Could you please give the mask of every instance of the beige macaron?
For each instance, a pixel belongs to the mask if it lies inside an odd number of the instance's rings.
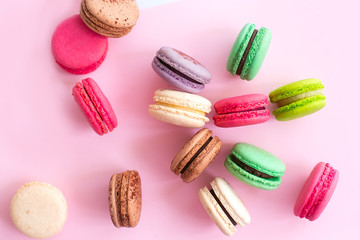
[[[142,201],[141,188],[141,181],[140,176],[138,172],[134,170],[130,170],[123,173],[117,173],[113,175],[110,180],[109,187],[109,205],[110,215],[113,223],[117,228],[124,227],[135,227],[138,223],[140,218]]]
[[[80,15],[85,24],[91,29],[101,35],[114,38],[118,38],[123,36],[129,33],[135,25],[138,19],[139,15],[139,9],[137,4],[135,0],[82,0],[80,12]]]
[[[17,229],[26,235],[33,238],[48,238],[60,232],[67,218],[67,203],[61,191],[48,183],[40,182],[30,182],[19,188],[11,200],[10,211],[11,218]]]

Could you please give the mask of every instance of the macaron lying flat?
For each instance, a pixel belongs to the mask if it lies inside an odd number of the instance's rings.
[[[201,202],[208,214],[218,227],[223,233],[229,236],[233,235],[237,230],[236,226],[237,224],[243,227],[250,223],[251,219],[250,215],[240,199],[236,193],[228,183],[224,179],[220,177],[216,177],[210,184],[212,188],[210,191],[206,186],[204,188],[200,189],[198,195]]]
[[[233,176],[246,183],[257,188],[267,190],[271,190],[275,189],[279,186],[281,182],[281,178],[284,174],[285,169],[285,165],[280,159],[268,152],[262,149],[250,144],[244,143],[238,143],[234,145],[231,154],[227,156],[224,164],[226,168]]]
[[[87,74],[97,69],[103,62],[106,56],[108,48],[108,41],[107,37],[102,36],[92,31],[84,24],[79,15],[74,15],[60,23],[53,34],[51,43],[52,53],[57,64],[66,71],[75,74]]]
[[[60,232],[66,222],[67,216],[67,203],[61,191],[48,183],[40,182],[31,182],[25,184],[17,190],[11,201],[10,208],[10,215],[13,222],[17,229],[26,235],[33,238],[48,238]]]
[[[173,160],[170,167],[171,171],[177,175],[181,174],[183,181],[188,183],[196,179],[208,166],[215,158],[218,154],[222,146],[222,143],[217,136],[212,137],[212,131],[206,128],[205,128],[198,131],[184,146],[178,153]]]
[[[137,4],[135,0],[82,0],[80,12],[81,17],[84,22],[90,29],[99,34],[105,36],[115,38],[123,37],[131,31],[135,25],[138,19],[139,15],[139,9]]]
[[[294,214],[302,218],[306,218],[311,221],[318,219],[330,200],[337,185],[339,177],[339,172],[331,166],[329,163],[319,162],[313,169],[305,183],[298,197],[294,207]]]
[[[173,48],[167,47],[163,47],[157,51],[156,55],[153,60],[152,65],[155,72],[166,81],[176,87],[187,92],[194,93],[198,93],[204,88],[205,84],[209,83],[211,79],[211,74],[204,66],[194,59],[186,54],[180,51]]]
[[[91,126],[97,134],[101,135],[105,134],[109,131],[113,131],[113,129],[117,127],[117,119],[115,114],[108,100],[94,80],[90,78],[87,78],[78,83],[74,86],[72,90],[72,94],[77,104]]]
[[[219,127],[233,127],[242,126],[261,123],[265,122],[270,119],[270,111],[265,108],[269,103],[267,96],[262,94],[249,94],[235,97],[227,98],[219,101],[214,104],[214,107],[217,114],[213,118],[215,125]]]
[[[111,218],[114,225],[119,228],[122,227],[136,227],[140,219],[142,202],[141,185],[141,181],[139,173],[134,170],[130,171],[126,171],[123,173],[119,173],[112,175],[109,185],[109,209]]]
[[[276,103],[279,107],[273,111],[273,113],[278,121],[286,121],[291,120],[305,116],[315,112],[323,108],[326,104],[326,98],[323,94],[323,90],[324,86],[320,80],[314,78],[310,78],[294,82],[283,86],[273,91],[269,95],[271,103]]]
[[[258,30],[255,29],[255,24],[247,23],[242,29],[234,43],[227,61],[227,70],[233,75],[240,75],[240,78],[246,80],[251,80],[255,77],[259,70],[262,64],[268,50],[271,40],[271,32],[269,29],[262,27]]]
[[[149,105],[149,111],[150,115],[159,120],[176,125],[187,127],[201,127],[210,120],[204,114],[211,112],[211,102],[205,98],[198,95],[173,90],[161,89],[156,91],[153,98],[156,104]]]

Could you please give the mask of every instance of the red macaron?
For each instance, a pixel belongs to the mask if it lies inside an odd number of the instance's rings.
[[[267,96],[263,94],[248,94],[224,99],[217,102],[213,105],[217,114],[213,118],[215,125],[219,127],[233,127],[249,125],[261,123],[266,122],[270,117],[270,111],[264,107],[269,106],[269,101]]]
[[[93,79],[88,78],[76,83],[72,90],[72,94],[75,100],[86,119],[97,134],[102,135],[112,131],[117,125],[117,119],[115,114],[110,103],[97,84]]]
[[[294,214],[302,218],[306,218],[311,221],[313,221],[317,219],[326,207],[334,192],[338,182],[339,174],[338,170],[334,169],[329,163],[319,162],[313,169],[306,181],[298,197],[294,207]]]
[[[53,35],[51,44],[53,56],[60,67],[73,74],[86,74],[92,72],[100,66],[105,59],[108,48],[108,38],[100,35],[94,32],[87,27],[81,19],[80,15],[75,15],[61,22],[56,29]]]

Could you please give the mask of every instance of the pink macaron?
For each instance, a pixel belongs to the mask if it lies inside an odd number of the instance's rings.
[[[294,214],[302,218],[306,218],[311,221],[316,220],[321,214],[327,205],[332,196],[337,184],[339,176],[339,172],[327,163],[319,162],[313,169],[306,181],[298,197],[294,207]]]
[[[80,15],[75,15],[61,22],[56,29],[53,35],[51,44],[53,56],[60,67],[73,74],[87,74],[97,69],[105,59],[108,48],[108,41],[107,37],[102,36],[94,32],[87,27],[81,19]]]
[[[224,99],[217,102],[213,105],[217,114],[213,118],[215,125],[219,127],[233,127],[249,125],[261,123],[266,122],[270,117],[270,111],[264,107],[269,105],[268,97],[263,94],[248,94]]]
[[[83,114],[95,132],[101,135],[105,134],[109,131],[111,132],[117,125],[117,119],[115,114],[108,100],[94,80],[90,78],[88,78],[76,83],[72,90],[72,94],[75,100]]]

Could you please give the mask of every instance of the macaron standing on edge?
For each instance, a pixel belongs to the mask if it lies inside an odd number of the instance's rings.
[[[310,78],[290,83],[285,85],[273,91],[269,95],[270,101],[277,104],[278,108],[273,111],[273,115],[280,121],[286,121],[291,120],[305,116],[313,113],[323,108],[326,104],[326,98],[323,94],[323,90],[324,86],[320,80],[315,78]]]
[[[294,208],[294,214],[302,218],[306,218],[311,221],[318,219],[321,214],[325,209],[333,194],[337,185],[339,177],[339,171],[332,167],[329,163],[319,162],[313,169],[306,181],[296,201]]]
[[[209,83],[211,79],[211,73],[204,66],[194,59],[188,55],[180,51],[173,48],[167,47],[161,47],[157,52],[152,62],[152,66],[155,72],[166,81],[176,87],[187,92],[194,93],[198,93],[204,88],[205,84]]]
[[[136,227],[140,219],[142,203],[142,199],[141,180],[139,173],[135,170],[129,170],[122,173],[113,174],[110,180],[109,187],[109,208],[111,219],[115,227]]]
[[[118,123],[117,118],[114,112],[110,103],[107,98],[103,93],[100,88],[94,80],[90,78],[88,78],[76,83],[72,90],[72,94],[75,100],[81,111],[91,126],[97,134],[102,135],[112,131],[116,128]]]
[[[105,36],[113,38],[117,38],[122,37],[126,35],[132,30],[136,23],[138,19],[139,15],[139,9],[136,0],[82,0],[81,5],[80,13],[81,17],[84,22],[90,29],[99,34]]]
[[[255,77],[259,70],[262,64],[268,50],[271,40],[271,32],[269,29],[262,27],[258,30],[255,29],[255,24],[247,23],[242,29],[234,43],[228,58],[226,67],[229,72],[233,75],[240,75],[240,78],[246,80],[251,80]]]
[[[174,90],[162,89],[158,89],[155,93],[153,98],[156,103],[149,105],[149,114],[156,119],[161,121],[180,126],[189,127],[195,128],[204,126],[204,124],[210,120],[204,114],[211,112],[211,102],[205,98],[198,95],[183,92]]]
[[[261,123],[265,122],[270,119],[270,111],[264,107],[269,106],[268,96],[261,94],[249,94],[240,96],[223,99],[215,103],[214,106],[216,112],[218,115],[213,116],[214,124],[219,127],[233,127],[249,125]]]
[[[220,151],[222,144],[221,140],[216,136],[212,137],[212,131],[206,128],[203,128],[196,133],[184,146],[173,159],[170,166],[171,171],[177,175],[181,174],[183,181],[188,183],[196,179],[208,166],[216,157]]]
[[[241,200],[236,193],[232,188],[227,181],[220,177],[216,177],[210,184],[212,188],[209,190],[206,186],[198,191],[198,195],[201,203],[208,214],[222,232],[226,235],[230,236],[234,234],[237,230],[236,225],[240,225],[242,227],[250,223],[251,219],[250,215]]]
[[[284,174],[286,168],[284,163],[278,158],[272,154],[262,149],[250,144],[244,143],[238,143],[234,145],[234,146],[230,155],[227,156],[224,164],[226,168],[232,175],[245,183],[260,189],[269,190],[273,190],[277,188],[282,182],[281,178]]]
[[[84,24],[79,15],[74,15],[58,25],[52,37],[51,46],[53,55],[57,64],[66,71],[73,74],[87,74],[97,69],[103,62],[106,56],[108,48],[108,38],[100,35],[92,31]]]

